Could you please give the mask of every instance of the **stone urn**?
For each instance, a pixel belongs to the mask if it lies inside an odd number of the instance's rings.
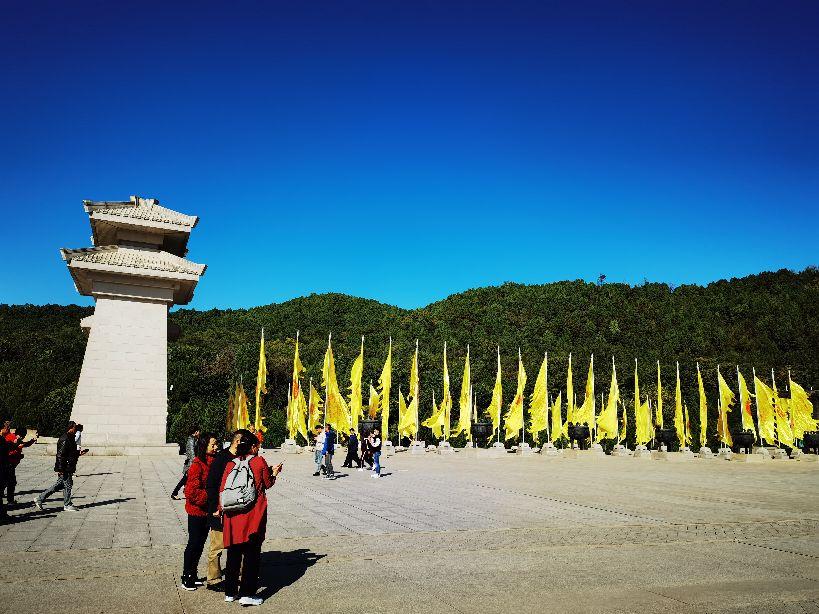
[[[476,422],[471,425],[471,432],[474,439],[479,437],[483,438],[490,437],[493,432],[493,427],[491,423],[487,422]]]
[[[359,429],[361,438],[368,437],[371,432],[376,428],[380,428],[381,424],[381,420],[372,419],[368,419],[359,421]]]
[[[590,437],[590,427],[586,424],[582,424],[573,425],[575,424],[568,426],[568,434],[569,438],[572,443],[577,442],[578,446],[581,450],[585,450],[587,446],[587,441]]]
[[[804,433],[803,438],[803,452],[810,453],[819,454],[819,431],[810,431]]]
[[[750,454],[755,440],[755,436],[753,432],[749,430],[745,430],[735,434],[732,439],[737,452]]]

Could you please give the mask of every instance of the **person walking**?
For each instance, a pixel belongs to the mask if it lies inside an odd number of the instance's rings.
[[[366,437],[362,438],[361,443],[361,464],[359,467],[359,471],[363,471],[366,466],[366,470],[371,470],[373,465],[372,452],[370,445],[372,432]]]
[[[224,585],[222,581],[223,575],[221,564],[221,554],[224,549],[222,519],[219,510],[219,495],[222,479],[227,463],[235,458],[237,450],[243,431],[238,429],[233,435],[229,446],[217,452],[210,466],[206,482],[208,520],[210,529],[210,539],[208,556],[207,589],[217,591],[223,590]]]
[[[76,432],[76,425],[75,421],[69,421],[67,431],[58,439],[54,470],[57,474],[57,480],[53,486],[42,493],[34,499],[34,505],[39,510],[43,510],[43,504],[49,496],[59,490],[63,490],[64,507],[62,511],[75,512],[79,510],[72,504],[73,475],[75,471],[78,458],[86,453],[86,450],[81,451],[77,448],[75,436]]]
[[[312,476],[318,476],[322,473],[324,473],[323,456],[324,442],[326,436],[325,432],[320,425],[314,428],[314,455],[315,465],[316,469]]]
[[[220,487],[220,494],[224,494],[226,484],[235,467],[238,475],[246,460],[252,477],[252,485],[255,491],[255,499],[248,508],[237,511],[223,511],[223,538],[227,553],[224,590],[226,603],[238,600],[242,606],[257,606],[263,604],[263,598],[256,596],[261,548],[266,533],[267,503],[266,490],[272,487],[282,469],[281,463],[271,468],[262,456],[258,456],[259,446],[258,438],[249,433],[242,433],[238,444],[236,457],[227,463]]]
[[[36,442],[36,437],[28,441],[23,441],[26,433],[24,429],[22,434],[18,428],[14,434],[10,429],[11,424],[9,420],[5,424],[6,433],[5,438],[8,444],[8,463],[6,468],[5,483],[4,489],[0,489],[0,498],[6,494],[8,506],[16,504],[15,495],[15,491],[17,482],[16,477],[16,469],[24,456],[22,449],[30,446]]]
[[[8,516],[2,494],[6,487],[6,482],[8,474],[9,456],[11,448],[6,436],[10,433],[9,421],[5,421],[0,428],[0,524],[4,523],[8,520]]]
[[[332,462],[336,440],[336,433],[328,423],[325,427],[325,437],[323,447],[323,451],[325,474],[324,479],[333,479],[334,473]]]
[[[183,473],[181,478],[173,490],[170,498],[174,500],[179,500],[178,493],[185,485],[187,480],[187,473],[195,457],[196,442],[200,435],[200,428],[197,426],[193,426],[186,441],[186,458],[183,467]]]
[[[187,478],[184,491],[185,497],[185,510],[188,515],[188,540],[183,557],[183,570],[181,580],[181,589],[193,591],[204,583],[199,580],[197,573],[198,564],[208,535],[209,525],[208,519],[206,482],[210,467],[217,450],[218,444],[216,436],[211,433],[203,433],[197,440],[195,456],[187,472]]]
[[[352,468],[354,461],[357,467],[361,468],[361,462],[358,449],[359,447],[359,441],[356,433],[354,429],[350,429],[350,433],[347,444],[347,452],[344,464],[341,466],[345,467]]]
[[[382,443],[379,430],[376,427],[373,431],[370,437],[370,449],[372,449],[374,472],[370,477],[377,478],[381,478],[381,473],[380,460]]]

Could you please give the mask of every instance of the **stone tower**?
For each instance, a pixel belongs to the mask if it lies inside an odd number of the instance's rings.
[[[94,248],[61,250],[78,292],[95,298],[95,312],[80,323],[89,334],[71,419],[84,425],[83,442],[95,454],[144,454],[174,452],[166,443],[167,401],[167,341],[179,335],[168,327],[168,310],[173,304],[189,304],[199,279],[207,267],[185,259],[190,232],[198,222],[198,217],[182,214],[160,206],[158,200],[133,196],[129,201],[84,201],[84,208],[89,217]]]

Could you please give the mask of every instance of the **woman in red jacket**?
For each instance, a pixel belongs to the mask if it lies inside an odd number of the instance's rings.
[[[187,473],[187,481],[184,488],[185,500],[185,510],[188,515],[188,542],[184,551],[182,581],[181,588],[188,590],[194,590],[203,583],[198,579],[197,571],[198,565],[208,533],[209,527],[207,515],[207,493],[205,488],[207,476],[210,464],[218,448],[218,441],[213,433],[203,433],[197,441],[196,455]]]
[[[227,553],[225,572],[225,602],[235,601],[238,595],[240,604],[244,606],[262,605],[263,599],[255,596],[258,586],[258,574],[262,542],[265,538],[267,514],[267,500],[265,491],[273,485],[282,468],[281,463],[271,468],[262,456],[258,456],[259,446],[258,438],[250,433],[243,434],[237,447],[237,457],[227,463],[222,479],[220,492],[224,490],[226,481],[237,461],[250,457],[249,466],[251,470],[256,490],[256,499],[249,509],[239,512],[225,512],[223,520],[223,540]]]

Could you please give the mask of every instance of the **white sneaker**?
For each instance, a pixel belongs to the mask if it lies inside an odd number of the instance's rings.
[[[372,473],[371,478],[376,478],[380,477],[379,474]]]
[[[40,502],[39,498],[35,497],[34,501],[34,505],[37,510],[41,511],[44,509],[43,506],[42,502]]]
[[[228,596],[226,595],[224,599],[225,602],[234,602],[236,599],[236,597],[232,596]]]
[[[363,467],[359,468],[358,469],[359,472],[363,472],[364,471]]]
[[[245,596],[239,599],[239,603],[243,606],[257,606],[261,605],[264,601],[264,599],[260,597]]]
[[[80,511],[78,508],[73,505],[68,505],[70,506],[64,506],[63,511],[70,512],[76,512]]]

